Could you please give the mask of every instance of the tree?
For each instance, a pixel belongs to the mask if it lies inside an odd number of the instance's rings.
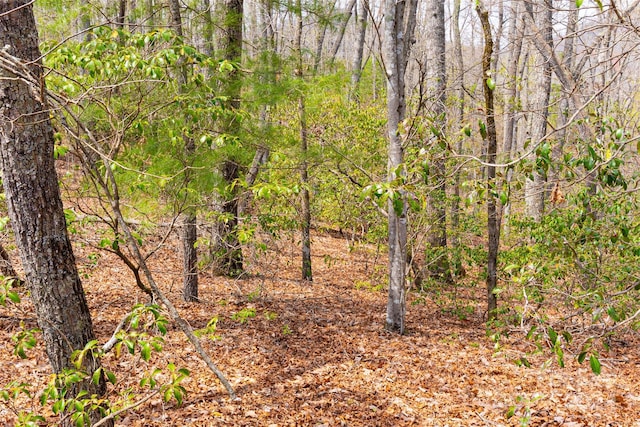
[[[388,180],[391,196],[388,201],[389,288],[385,329],[403,334],[405,329],[405,284],[407,253],[407,199],[402,186],[405,175],[403,140],[399,132],[400,124],[405,118],[406,109],[405,90],[405,73],[414,31],[417,2],[410,2],[407,10],[405,0],[385,0],[384,58],[387,81],[387,103],[388,171]]]
[[[485,121],[481,125],[481,133],[486,146],[487,175],[486,179],[487,199],[487,224],[488,242],[487,273],[486,284],[487,282],[488,320],[496,319],[497,299],[496,291],[497,283],[497,261],[500,233],[500,222],[498,214],[496,193],[496,168],[495,164],[497,152],[497,141],[494,104],[494,92],[495,84],[491,77],[491,64],[493,52],[493,41],[489,14],[483,3],[479,1],[476,5],[478,15],[482,25],[484,37],[484,47],[482,59],[484,106]]]
[[[429,108],[427,113],[433,135],[432,141],[434,157],[432,163],[432,188],[428,195],[428,201],[431,218],[428,236],[428,250],[435,252],[434,257],[430,259],[428,270],[431,276],[448,282],[452,281],[447,252],[446,203],[446,183],[444,153],[444,148],[446,144],[446,79],[444,2],[440,1],[428,2],[425,24],[429,30],[429,36],[427,40],[427,56],[424,61],[426,66],[426,81],[427,101]]]
[[[21,77],[4,70],[0,72],[0,114],[2,118],[0,129],[0,162],[10,218],[13,226],[29,289],[52,368],[57,375],[72,365],[72,352],[82,349],[95,338],[90,314],[76,266],[73,251],[67,234],[66,225],[53,157],[54,137],[44,92],[34,93]],[[37,31],[31,2],[20,0],[1,0],[0,5],[0,44],[21,63],[23,70],[39,81],[43,80]],[[101,365],[89,352],[83,360],[82,366],[89,378],[71,386],[66,392],[70,398],[82,391],[101,396],[106,392],[106,382],[101,373],[96,384],[89,379]],[[91,417],[93,421],[100,419],[100,413],[94,412]]]
[[[464,123],[465,98],[464,75],[465,77],[460,26],[460,16],[461,0],[454,0],[452,15],[453,49],[453,55],[454,97],[454,104],[455,106],[453,114],[454,118],[453,122],[459,124]],[[453,272],[458,276],[464,275],[465,271],[460,258],[461,251],[459,234],[460,216],[460,192],[461,170],[457,166],[454,175],[454,183],[452,191],[451,224],[452,233],[451,243],[454,249],[453,263]],[[456,151],[458,155],[462,154],[463,144],[463,139],[462,135],[458,135],[456,141]]]
[[[305,101],[304,95],[301,90],[298,102],[298,109],[300,125],[301,158],[300,167],[301,197],[301,215],[302,275],[302,279],[308,281],[312,281],[311,244],[311,238],[310,234],[311,226],[311,217],[308,170],[307,158],[308,154],[308,132],[306,120]],[[303,61],[301,44],[303,28],[303,24],[302,5],[301,0],[297,0],[297,28],[295,42],[295,51],[297,63],[296,76],[303,84],[303,72],[304,66]]]
[[[195,207],[190,204],[190,200],[186,200],[187,206],[184,213],[182,228],[183,264],[183,296],[184,300],[189,302],[198,301],[198,272],[197,261],[198,256],[196,247],[197,235],[197,217]],[[183,36],[183,29],[179,0],[171,0],[170,5],[171,23],[173,29],[181,39]],[[195,143],[185,130],[182,135],[185,158],[188,163],[195,152]],[[188,71],[186,66],[181,60],[178,69],[178,82],[180,86],[179,91],[184,92],[188,78]],[[184,184],[187,188],[191,180],[191,174],[187,164],[185,174]],[[185,115],[185,121],[189,120]]]
[[[222,193],[221,212],[221,218],[218,222],[218,239],[216,251],[218,270],[223,274],[234,276],[239,275],[243,270],[243,254],[237,231],[239,223],[238,208],[239,203],[236,182],[240,178],[241,166],[232,153],[223,161],[219,170],[226,187]],[[242,57],[243,33],[243,0],[225,0],[219,3],[219,14],[222,18],[218,39],[218,51],[227,62],[234,64],[240,63]],[[228,99],[226,107],[235,112],[240,108],[240,100],[242,84],[242,76],[238,67],[234,66],[229,72],[223,90]],[[221,131],[228,135],[228,140],[232,141],[236,138],[240,128],[238,116],[234,116],[223,120]]]
[[[536,165],[536,152],[543,152],[544,148],[549,146],[549,143],[542,143],[546,135],[547,123],[551,85],[551,64],[539,53],[534,56],[535,62],[532,72],[534,76],[534,83],[530,100],[529,117],[529,134],[531,147],[538,147],[537,151],[533,150],[529,160],[533,163],[532,179],[528,178],[525,182],[525,200],[527,208],[527,215],[536,221],[540,221],[544,208],[544,171]],[[549,0],[534,3],[535,20],[540,26],[545,41],[548,46],[553,47],[552,8]]]
[[[361,0],[358,4],[359,6],[356,10],[357,19],[356,20],[357,34],[355,50],[356,50],[356,54],[353,59],[351,73],[350,98],[358,100],[358,93],[359,85],[362,73],[362,67],[364,48],[366,38],[366,34],[368,17],[368,7],[367,0]]]

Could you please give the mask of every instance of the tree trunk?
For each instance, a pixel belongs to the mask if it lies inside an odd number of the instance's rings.
[[[197,215],[195,207],[187,200],[187,206],[184,212],[181,232],[183,251],[183,299],[188,302],[194,302],[198,301],[198,271],[197,262],[198,256],[196,247],[197,235]],[[195,143],[191,137],[184,132],[182,138],[184,144],[185,168],[184,186],[187,187],[191,184],[191,173],[188,167],[195,153],[196,149]],[[183,35],[183,27],[179,0],[170,0],[171,27],[181,38]],[[178,90],[180,93],[184,92],[188,79],[189,72],[186,65],[181,60],[178,66]],[[186,115],[183,118],[186,122],[190,120]]]
[[[301,233],[302,255],[302,280],[312,281],[311,246],[311,239],[310,235],[311,225],[311,217],[308,170],[307,158],[308,154],[308,142],[305,105],[304,95],[301,95],[299,99],[300,131],[302,160],[300,164],[301,189]]]
[[[446,219],[446,182],[444,154],[446,127],[446,79],[444,2],[440,1],[427,2],[426,20],[425,25],[429,32],[427,40],[426,75],[426,82],[430,121],[435,131],[433,148],[435,155],[432,162],[432,187],[428,195],[428,204],[430,216],[430,229],[427,236],[428,246],[427,250],[433,252],[433,256],[427,256],[429,275],[434,278],[448,282],[452,281],[448,257]]]
[[[360,7],[356,10],[357,16],[357,28],[356,53],[353,60],[351,74],[350,99],[358,100],[358,89],[360,80],[362,73],[362,66],[367,25],[368,15],[366,1],[368,0],[360,0]]]
[[[524,20],[521,14],[520,2],[515,2],[511,11],[509,19],[511,23],[509,28],[508,41],[512,47],[509,54],[505,79],[505,92],[504,103],[505,107],[503,129],[503,150],[508,161],[514,152],[518,149],[517,134],[517,121],[516,114],[518,110],[518,89],[519,65],[522,49],[522,44],[524,28]],[[511,202],[509,196],[507,202],[503,207],[501,220],[504,225],[504,230],[505,238],[509,233],[509,226],[508,217],[510,216]],[[508,168],[506,172],[505,181],[507,189],[510,195],[510,188],[513,175],[513,168]]]
[[[308,152],[308,137],[307,130],[304,93],[300,93],[298,106],[300,125],[301,157],[300,167],[301,191],[301,230],[302,280],[312,281],[311,246],[310,230],[311,222],[308,170],[307,158]],[[295,49],[298,63],[296,73],[298,79],[303,80],[303,72],[304,66],[302,56],[302,47],[301,43],[303,27],[302,6],[301,0],[297,0],[296,7],[298,11]]]
[[[531,140],[531,148],[539,146],[546,134],[551,84],[551,66],[538,52],[535,56],[535,63],[532,71],[535,75],[533,90],[529,112],[530,117],[529,126],[529,133]],[[536,161],[535,151],[528,159],[534,164],[533,179],[528,178],[525,182],[525,199],[527,215],[537,222],[541,220],[544,211],[545,175],[535,167]],[[536,4],[535,21],[539,24],[545,40],[549,46],[553,46],[552,19],[552,7],[549,0],[541,0]]]
[[[42,331],[48,356],[55,374],[71,366],[71,355],[76,350],[83,349],[88,342],[95,339],[91,318],[77,269],[71,243],[68,237],[53,156],[54,137],[48,111],[26,84],[7,71],[1,71],[0,76],[0,160],[3,174],[3,183],[9,212],[39,325]],[[38,46],[38,37],[31,2],[23,0],[0,0],[0,44],[9,50],[11,54],[24,60],[26,69],[37,79],[42,79],[41,56]],[[66,392],[68,397],[75,396],[82,390],[102,396],[107,389],[102,375],[97,385],[89,380],[73,385]],[[83,362],[83,369],[91,376],[100,365],[89,352]],[[101,417],[97,411],[90,415],[94,422]]]
[[[488,318],[489,322],[497,317],[497,296],[495,292],[497,285],[497,261],[500,233],[500,226],[497,208],[497,200],[493,194],[496,190],[496,167],[491,164],[495,164],[497,153],[497,139],[495,119],[493,89],[488,82],[491,71],[491,64],[493,52],[493,42],[489,15],[482,2],[478,0],[476,4],[479,17],[482,24],[484,36],[484,47],[482,61],[485,119],[486,131],[482,132],[487,148],[487,183],[487,210],[488,220],[487,224],[488,238],[487,282]]]
[[[222,215],[224,219],[218,224],[219,242],[219,247],[214,249],[218,257],[216,262],[218,270],[222,275],[237,276],[243,272],[243,259],[242,248],[237,235],[239,221],[238,214],[238,187],[232,184],[240,177],[240,167],[234,158],[227,158],[221,166],[221,174],[227,188],[222,203]],[[243,16],[244,0],[224,0],[220,5],[218,12],[222,19],[218,36],[218,50],[224,59],[234,62],[238,62],[242,59],[243,27]],[[222,90],[223,95],[229,96],[228,107],[235,111],[239,110],[242,80],[239,70],[233,70],[229,74]],[[232,135],[237,135],[240,129],[238,120],[230,119],[222,123],[222,132]]]
[[[406,109],[405,96],[405,72],[410,49],[413,39],[417,2],[411,3],[407,14],[404,0],[385,0],[384,52],[385,70],[387,78],[388,156],[388,181],[394,189],[394,194],[388,202],[389,264],[389,291],[385,326],[387,330],[403,334],[405,329],[405,283],[407,256],[407,209],[406,194],[401,185],[404,176],[403,165],[404,159],[402,139],[399,134],[399,125],[404,119]]]
[[[464,62],[463,58],[459,17],[460,19],[461,0],[454,0],[452,15],[453,39],[453,63],[455,82],[455,103],[454,118],[453,122],[459,126],[463,125],[465,118],[464,111],[465,105],[464,72]],[[454,176],[453,198],[451,210],[451,228],[453,231],[451,242],[454,249],[453,262],[453,271],[456,276],[463,276],[465,272],[461,259],[461,251],[459,235],[460,213],[460,191],[461,171],[457,166]],[[463,136],[457,136],[456,151],[458,155],[462,154],[463,146]],[[457,133],[451,132],[453,134],[458,133],[459,129],[454,129]]]
[[[345,11],[345,15],[342,22],[338,32],[338,35],[335,42],[334,42],[332,50],[330,56],[332,62],[334,62],[343,40],[347,25],[351,17],[353,8],[357,0],[351,0],[346,7]]]
[[[126,0],[119,0],[118,15],[116,19],[116,25],[118,29],[123,30],[124,28],[126,12]]]

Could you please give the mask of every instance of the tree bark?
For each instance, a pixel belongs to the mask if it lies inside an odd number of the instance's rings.
[[[493,43],[491,27],[488,12],[482,2],[476,2],[478,14],[482,25],[484,37],[484,47],[482,59],[483,85],[486,132],[483,132],[483,138],[487,147],[487,181],[487,212],[488,218],[487,222],[488,242],[487,277],[486,281],[487,285],[488,315],[488,320],[493,321],[497,315],[497,296],[495,292],[497,285],[497,261],[500,233],[500,224],[497,209],[497,200],[493,193],[496,191],[496,169],[495,164],[497,153],[497,139],[495,119],[493,89],[488,82],[491,71],[491,64],[493,52]]]
[[[535,65],[532,71],[535,75],[533,90],[533,94],[528,112],[530,116],[529,127],[529,133],[532,147],[537,147],[546,135],[547,123],[551,85],[551,66],[539,52],[535,57]],[[534,166],[532,174],[533,179],[527,178],[525,182],[525,199],[527,215],[537,222],[541,220],[544,210],[545,176],[535,167],[536,161],[535,150],[529,158]],[[546,45],[553,46],[552,19],[552,7],[549,0],[541,0],[536,3],[535,20],[540,26]]]
[[[407,10],[405,0],[385,0],[384,61],[387,83],[388,181],[395,192],[388,202],[389,289],[385,329],[403,334],[405,329],[405,285],[407,254],[407,209],[406,194],[401,184],[405,175],[403,163],[404,159],[403,141],[399,134],[399,125],[404,119],[406,110],[405,93],[405,72],[411,45],[412,45],[417,3],[413,2]]]
[[[186,200],[187,206],[184,211],[182,229],[181,227],[183,254],[183,299],[188,302],[194,302],[198,301],[198,269],[197,265],[198,255],[196,247],[197,235],[197,212],[190,200]],[[192,137],[183,132],[182,138],[184,146],[185,166],[184,186],[188,187],[192,180],[191,173],[189,165],[197,149]],[[183,37],[183,27],[179,0],[170,0],[171,28],[181,37]],[[186,65],[181,60],[178,66],[178,92],[183,93],[188,80],[188,76],[189,72]],[[186,115],[182,117],[186,122],[190,120]]]
[[[95,339],[90,313],[76,266],[71,244],[68,235],[53,157],[54,137],[48,111],[43,103],[44,93],[35,94],[23,81],[7,71],[0,71],[0,161],[9,213],[38,321],[46,347],[48,357],[55,374],[71,366],[71,355],[76,350],[83,349],[87,343]],[[0,0],[0,44],[26,63],[25,68],[38,80],[43,79],[38,45],[38,37],[31,2],[24,0]],[[72,386],[66,392],[69,398],[83,390],[91,394],[103,395],[107,388],[102,376],[97,384],[87,380]],[[83,369],[91,376],[99,366],[99,361],[88,354],[83,363]],[[100,414],[96,411],[90,415],[94,422],[100,418]]]
[[[308,135],[307,130],[304,93],[299,93],[298,106],[300,129],[301,157],[300,168],[301,194],[301,231],[302,279],[308,281],[312,281],[311,246],[310,230],[311,228],[311,219],[309,187],[308,168],[307,160],[308,152]],[[297,0],[296,8],[298,9],[295,49],[298,63],[297,66],[296,77],[302,81],[304,77],[303,74],[302,43],[301,45],[303,27],[302,6],[301,0]]]
[[[352,13],[356,0],[351,0],[346,7],[344,19],[339,29],[337,38],[333,45],[332,50],[330,56],[332,63],[335,59],[342,43],[346,29],[348,23],[351,17]]]
[[[511,46],[506,70],[504,103],[505,107],[503,126],[503,152],[509,160],[518,147],[517,136],[517,119],[516,114],[519,110],[517,101],[519,91],[518,76],[519,64],[522,51],[522,44],[524,29],[524,20],[521,14],[520,2],[514,2],[509,19],[511,22],[508,35],[508,41]],[[511,202],[509,197],[506,204],[503,206],[501,220],[504,225],[504,230],[505,237],[508,236],[510,228],[508,218],[510,216]],[[508,168],[506,172],[505,181],[507,189],[510,193],[511,182],[513,177],[513,168]]]
[[[353,100],[358,100],[358,90],[362,72],[362,66],[368,17],[368,8],[366,4],[367,0],[360,0],[359,5],[361,6],[356,10],[357,16],[357,24],[356,53],[353,60],[351,74],[350,99]]]
[[[218,224],[219,244],[215,251],[218,258],[216,262],[218,270],[222,275],[237,276],[243,272],[243,259],[242,248],[237,235],[239,221],[238,210],[238,196],[237,186],[232,184],[240,177],[240,169],[238,163],[232,158],[224,159],[221,169],[221,174],[227,188],[222,203],[222,215],[224,219]],[[224,59],[234,62],[239,62],[242,57],[243,31],[243,16],[244,0],[224,0],[219,7],[218,14],[223,17],[218,37],[218,50]],[[229,74],[223,88],[222,92],[229,97],[228,107],[235,111],[239,110],[242,80],[239,70],[233,70]],[[232,135],[237,135],[240,129],[238,120],[230,119],[222,123],[222,132]]]
[[[455,81],[454,85],[455,97],[454,122],[459,126],[464,123],[465,117],[464,110],[465,106],[464,71],[464,63],[462,49],[460,26],[459,17],[460,19],[461,0],[454,0],[452,15],[453,47],[453,64]],[[452,247],[454,248],[454,255],[452,259],[453,271],[456,276],[463,276],[465,272],[461,259],[461,251],[459,235],[460,213],[460,192],[461,170],[457,166],[454,176],[454,184],[452,192],[453,198],[451,210],[451,228],[453,232],[451,240]],[[456,145],[456,152],[458,155],[462,154],[463,146],[463,137],[458,135]],[[455,129],[456,133],[452,132],[452,134],[459,133],[459,129]]]
[[[446,183],[444,153],[446,126],[446,78],[444,1],[433,1],[427,3],[426,20],[425,24],[429,34],[427,38],[426,81],[430,120],[431,125],[436,131],[433,137],[433,150],[435,155],[432,162],[432,187],[427,197],[430,216],[430,229],[427,236],[428,250],[434,252],[432,257],[426,256],[430,260],[428,268],[431,277],[448,282],[452,281],[448,257],[446,219]]]

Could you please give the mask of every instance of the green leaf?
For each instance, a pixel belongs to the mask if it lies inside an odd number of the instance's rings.
[[[91,380],[93,384],[98,385],[100,381],[102,372],[102,368],[98,368],[93,374]]]
[[[558,336],[556,331],[551,327],[548,328],[548,333],[550,341],[551,341],[552,345],[555,345],[557,342]]]
[[[144,341],[146,342],[140,342],[141,350],[141,356],[144,361],[149,361],[150,359],[151,352],[151,348],[148,342]]]
[[[110,383],[115,385],[117,380],[117,379],[114,373],[110,371],[105,371],[105,374],[107,379]]]
[[[495,82],[492,78],[488,78],[486,81],[486,84],[488,88],[492,91],[494,90],[496,86]]]
[[[561,368],[563,368],[565,367],[564,360],[564,353],[561,347],[559,345],[555,347],[555,355],[556,353],[558,363]]]
[[[576,0],[575,4],[576,6],[576,8],[580,8],[582,6],[583,2],[583,0]]]
[[[487,134],[486,124],[481,120],[478,121],[479,126],[480,134],[481,132],[481,137],[486,140]]]
[[[616,311],[614,307],[609,307],[607,311],[607,313],[612,320],[616,322],[618,322],[620,321],[620,317]]]
[[[10,291],[10,292],[7,293],[7,297],[14,303],[16,304],[20,303],[20,299],[19,295],[15,292]]]
[[[579,354],[578,359],[577,359],[580,364],[583,363],[586,358],[588,352],[584,351]]]
[[[615,132],[614,137],[615,135],[615,139],[619,140],[623,137],[624,133],[623,129],[622,128],[618,128]]]
[[[601,372],[601,366],[600,362],[596,356],[592,354],[590,357],[590,366],[594,374],[599,375]]]

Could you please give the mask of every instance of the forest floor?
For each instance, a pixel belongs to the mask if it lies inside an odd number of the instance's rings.
[[[217,315],[217,340],[203,338],[204,345],[236,390],[240,400],[233,401],[172,322],[165,338],[164,350],[145,362],[138,356],[108,354],[103,363],[119,378],[109,398],[117,401],[117,393],[130,388],[140,399],[150,392],[137,386],[143,374],[171,363],[192,373],[182,384],[188,391],[181,406],[155,395],[141,405],[120,415],[117,426],[517,426],[527,420],[531,426],[640,426],[640,340],[637,335],[621,336],[609,353],[601,354],[602,372],[598,377],[591,372],[588,361],[581,365],[568,353],[564,369],[548,361],[550,354],[529,358],[532,368],[518,366],[513,362],[533,347],[523,338],[527,331],[516,331],[501,340],[499,350],[487,335],[484,320],[484,292],[481,285],[471,289],[478,295],[463,302],[468,309],[466,321],[448,311],[436,294],[410,295],[407,307],[407,335],[399,336],[383,330],[387,297],[385,291],[374,286],[384,278],[385,253],[376,253],[376,247],[361,245],[350,251],[346,240],[315,233],[313,240],[314,283],[298,281],[300,260],[294,239],[275,241],[267,251],[248,260],[249,276],[239,279],[212,276],[205,271],[200,276],[200,303],[181,302],[181,261],[177,241],[172,241],[150,261],[156,279],[187,321],[196,329],[203,328]],[[147,297],[135,287],[132,276],[119,260],[76,241],[76,254],[98,338],[104,344],[133,304],[148,302]],[[20,330],[20,322],[35,328],[34,312],[26,299],[18,306],[0,307],[0,385],[17,379],[41,389],[49,377],[49,367],[42,345],[28,351],[28,359],[14,357],[11,336]],[[11,425],[13,419],[11,406],[0,402],[0,425]],[[23,409],[39,408],[36,392],[31,399],[23,396],[16,401]],[[515,407],[514,415],[508,419],[509,407]],[[255,317],[239,315],[253,312]]]

